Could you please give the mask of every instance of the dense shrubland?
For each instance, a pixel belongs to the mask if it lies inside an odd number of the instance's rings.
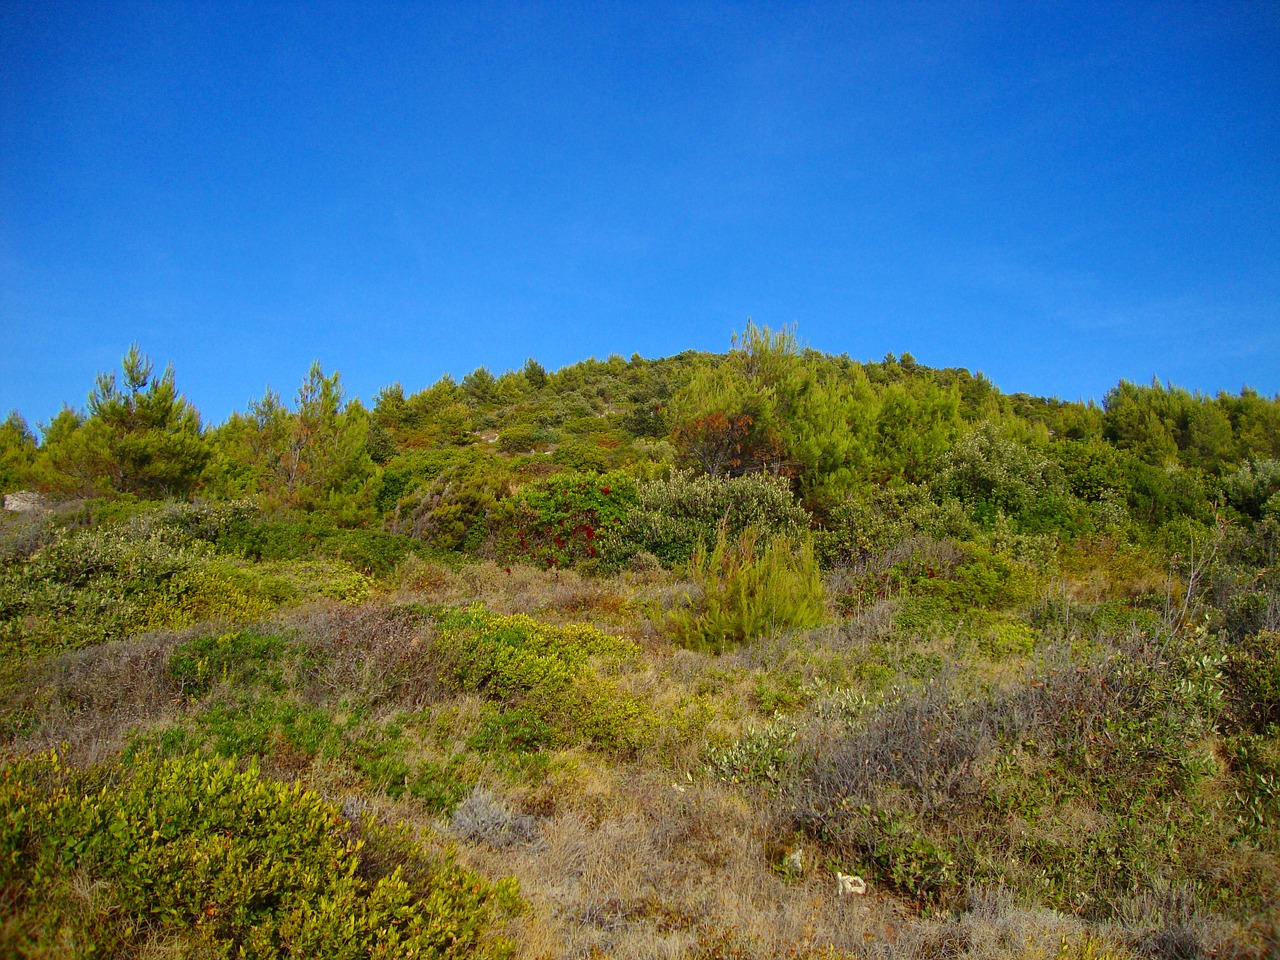
[[[273,393],[213,427],[137,349],[94,386],[84,411],[66,408],[36,435],[16,412],[0,425],[0,491],[40,493],[39,509],[6,515],[0,527],[0,732],[7,754],[0,772],[0,945],[14,956],[269,956],[1120,957],[1273,956],[1280,947],[1280,401],[1248,391],[1208,397],[1165,385],[1120,384],[1098,405],[1002,394],[979,374],[924,368],[907,355],[867,364],[802,348],[793,334],[749,326],[727,354],[585,361],[560,370],[478,371],[412,392],[393,384],[367,408],[315,365],[289,405]],[[869,880],[867,896],[838,897],[836,872]]]

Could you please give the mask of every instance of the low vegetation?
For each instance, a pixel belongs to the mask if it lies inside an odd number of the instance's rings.
[[[921,367],[906,355],[865,364],[800,348],[793,335],[749,326],[728,354],[602,361],[444,379],[416,393],[389,386],[368,410],[315,366],[290,407],[271,394],[214,428],[135,349],[117,379],[101,377],[84,412],[67,408],[36,436],[15,413],[0,428],[0,491],[38,493],[0,522],[0,954],[24,957],[311,957],[1078,958],[1271,958],[1280,947],[1280,399],[1119,384],[1101,406],[1002,394],[979,375]]]

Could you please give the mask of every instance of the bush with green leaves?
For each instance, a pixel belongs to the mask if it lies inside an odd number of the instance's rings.
[[[1236,823],[1243,837],[1264,849],[1275,850],[1280,842],[1280,736],[1280,729],[1274,724],[1260,734],[1247,733],[1229,738],[1224,745],[1234,783],[1234,797],[1237,802]]]
[[[216,683],[241,685],[251,684],[266,676],[271,676],[270,683],[279,688],[280,680],[274,676],[276,666],[289,645],[281,635],[251,630],[199,635],[177,644],[169,655],[167,669],[183,697],[193,699],[206,693]]]
[[[133,766],[75,770],[49,754],[10,760],[0,770],[0,888],[11,915],[0,931],[0,953],[23,956],[136,957],[162,951],[226,958],[276,958],[284,955],[323,958],[403,957],[446,958],[509,956],[510,944],[493,934],[494,923],[519,905],[514,880],[490,882],[372,823],[353,824],[313,792],[263,779],[252,766],[242,772],[225,760],[139,758]]]
[[[502,502],[491,515],[490,523],[497,528],[502,550],[511,556],[549,566],[561,566],[595,560],[600,552],[600,543],[633,511],[637,496],[635,484],[629,475],[620,471],[604,473],[567,471],[533,481]]]
[[[734,477],[716,477],[679,471],[667,479],[636,484],[637,503],[603,539],[601,553],[611,564],[623,564],[641,552],[655,555],[664,566],[671,567],[688,561],[698,543],[712,544],[722,524],[732,537],[751,526],[763,541],[776,536],[796,536],[810,527],[810,517],[796,500],[784,478],[758,473]]]
[[[1032,530],[1072,530],[1076,524],[1077,507],[1063,480],[1061,472],[1051,460],[1015,440],[989,422],[962,439],[942,459],[931,481],[936,497],[958,499],[972,518],[982,526],[991,526],[1001,514],[1013,521],[1021,528]]]
[[[917,485],[873,487],[846,498],[830,510],[821,528],[815,531],[815,546],[824,567],[860,565],[900,543],[911,539],[921,532],[935,532],[940,525],[935,521],[942,508],[931,498],[928,488]]]
[[[64,529],[32,554],[0,564],[0,643],[32,655],[119,639],[147,630],[185,627],[208,620],[241,623],[258,619],[283,604],[318,597],[360,603],[372,593],[373,581],[336,554],[346,553],[367,567],[382,569],[412,548],[406,538],[374,533],[256,523],[246,502],[217,505],[109,505],[88,507],[98,516],[86,527]],[[245,548],[258,533],[261,551],[291,558],[253,564],[248,558],[219,553],[219,549]],[[102,519],[117,514],[123,519]]]
[[[617,665],[635,657],[639,650],[632,641],[608,635],[584,623],[555,628],[524,615],[500,616],[475,606],[447,611],[438,616],[435,649],[447,660],[446,676],[457,689],[473,691],[504,705],[504,711],[520,710],[523,724],[536,719],[551,728],[554,744],[582,743],[624,753],[635,751],[648,740],[654,720],[643,703],[622,691],[615,680],[598,672],[596,665]]]
[[[404,535],[374,530],[339,528],[313,521],[269,520],[258,517],[219,534],[214,542],[221,551],[251,560],[281,561],[304,560],[337,561],[348,564],[365,575],[382,577],[391,573],[410,555],[425,555],[429,550],[421,542]]]
[[[574,439],[561,442],[551,454],[552,462],[571,471],[584,472],[606,472],[616,465],[611,451],[589,438]],[[591,420],[593,426],[595,422],[594,416]]]
[[[1235,472],[1225,477],[1220,484],[1226,502],[1245,516],[1256,520],[1268,515],[1274,518],[1280,518],[1280,460],[1258,460],[1241,463]]]
[[[502,429],[498,442],[498,446],[501,451],[508,454],[523,453],[532,450],[538,441],[545,439],[536,425],[525,423],[517,423]]]
[[[913,550],[884,571],[868,571],[873,584],[881,584],[881,595],[895,595],[899,600],[895,625],[912,635],[938,628],[952,634],[961,632],[973,636],[987,653],[1007,653],[1019,649],[1028,652],[1036,639],[1018,617],[1019,608],[1036,599],[1044,581],[1037,571],[980,542],[957,544],[944,541],[940,546],[949,547],[949,563],[930,559],[927,552]],[[929,544],[927,537],[915,542]]]
[[[167,757],[206,753],[229,759],[248,756],[255,758],[276,776],[297,777],[319,758],[340,761],[361,778],[363,788],[394,798],[415,797],[435,812],[446,812],[466,788],[445,760],[444,765],[418,757],[397,722],[375,720],[361,704],[339,714],[332,704],[317,706],[302,701],[293,690],[271,688],[281,679],[278,668],[261,671],[256,684],[233,693],[230,686],[203,698],[187,701],[185,713],[178,723],[135,736],[126,754],[131,756],[150,750]]]
[[[512,481],[511,468],[507,461],[483,450],[473,449],[455,458],[450,466],[399,501],[390,524],[392,531],[410,536],[438,549],[476,552],[485,546],[489,538],[488,516],[509,492]]]
[[[446,814],[470,787],[475,771],[466,766],[467,752],[426,746],[415,726],[421,719],[421,708],[445,691],[425,638],[430,629],[426,614],[412,607],[313,608],[288,618],[286,623],[233,630],[190,631],[184,636],[154,635],[126,644],[47,659],[0,696],[0,731],[29,743],[57,743],[60,731],[72,732],[81,759],[122,750],[126,758],[150,752],[160,756],[208,755],[256,759],[274,777],[302,776],[317,762],[340,762],[362,789],[395,798],[413,797],[433,812]],[[516,745],[490,744],[473,749],[516,749]]]
[[[673,612],[669,626],[680,642],[694,649],[719,653],[752,639],[788,630],[803,630],[817,627],[825,617],[823,582],[811,541],[776,537],[765,544],[754,527],[748,527],[731,539],[724,524],[719,528],[713,547],[707,548],[700,540],[687,566],[696,591],[687,603]]]
[[[243,621],[261,617],[293,593],[287,585],[263,579],[229,559],[220,557],[204,541],[176,539],[155,530],[103,527],[63,535],[25,560],[0,567],[0,643],[31,656],[55,649],[68,649],[124,637],[148,629],[185,626],[207,619]]]
[[[1259,631],[1230,646],[1226,653],[1224,666],[1227,694],[1230,702],[1232,719],[1239,726],[1260,733],[1280,729],[1280,631]]]
[[[726,783],[774,786],[782,782],[794,765],[794,749],[796,738],[796,724],[784,719],[776,719],[764,727],[746,732],[734,743],[725,747],[711,747],[706,751],[705,764],[707,773]]]

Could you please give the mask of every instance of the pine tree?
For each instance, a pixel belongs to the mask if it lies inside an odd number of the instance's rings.
[[[88,399],[88,416],[83,418],[73,411],[63,411],[47,431],[41,451],[55,470],[64,475],[63,482],[78,483],[85,492],[111,490],[151,499],[188,497],[195,489],[210,454],[196,409],[177,391],[172,365],[155,377],[153,362],[134,343],[122,360],[123,386],[114,373],[100,373]]]

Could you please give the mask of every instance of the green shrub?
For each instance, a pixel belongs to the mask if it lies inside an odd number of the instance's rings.
[[[949,891],[958,879],[955,858],[947,848],[929,835],[929,831],[913,816],[897,811],[865,804],[846,809],[841,836],[843,844],[855,851],[855,861],[869,865],[878,879],[916,898],[929,899]]]
[[[1222,491],[1228,503],[1244,515],[1253,519],[1260,519],[1269,512],[1274,516],[1280,504],[1280,460],[1258,460],[1242,463],[1236,472],[1225,477],[1221,484]]]
[[[942,460],[930,484],[939,500],[949,498],[960,501],[971,518],[981,526],[988,527],[1002,515],[1013,521],[1019,530],[1040,531],[1075,531],[1079,506],[1065,484],[1060,468],[1042,455],[1018,442],[990,423],[984,423],[968,436],[961,439]]]
[[[586,472],[607,472],[612,465],[610,453],[596,443],[585,440],[573,440],[559,445],[551,456],[552,462],[573,471]],[[594,417],[590,424],[594,426]]]
[[[439,550],[475,551],[482,547],[489,535],[488,516],[508,493],[511,481],[511,467],[507,460],[485,450],[476,449],[459,455],[436,476],[399,501],[390,525],[394,532],[409,536]]]
[[[534,481],[503,501],[491,522],[507,528],[499,533],[507,554],[552,566],[561,566],[596,558],[601,540],[632,510],[636,501],[635,483],[630,476],[619,471],[604,473],[569,471]]]
[[[1236,785],[1249,801],[1221,794],[1217,763],[1207,745],[1222,709],[1216,660],[1195,643],[1138,638],[1104,654],[1078,656],[1056,649],[1019,686],[975,693],[948,672],[892,690],[874,710],[834,725],[804,731],[795,748],[797,773],[787,784],[795,825],[912,897],[947,900],[958,895],[962,883],[1022,886],[1056,908],[1086,906],[1103,916],[1158,877],[1206,883],[1219,875],[1218,862],[1228,855],[1238,823],[1264,824],[1276,806],[1275,754],[1246,747],[1236,768]]]
[[[139,956],[150,948],[180,945],[183,953],[232,958],[413,956],[447,958],[507,956],[510,945],[489,933],[494,920],[517,905],[515,881],[489,882],[400,838],[382,839],[374,827],[349,824],[336,809],[311,792],[260,778],[254,768],[241,773],[228,761],[139,758],[132,770],[114,767],[86,772],[71,771],[52,754],[7,762],[0,773],[0,839],[7,855],[0,859],[0,886],[12,911],[0,947],[8,954],[41,955],[70,948],[75,956]],[[381,870],[362,851],[380,846],[399,850],[397,859],[413,868]]]
[[[394,797],[418,796],[435,809],[438,803],[456,801],[462,779],[453,756],[421,755],[421,738],[411,732],[417,711],[404,710],[388,715],[387,706],[418,707],[424,691],[438,689],[437,666],[418,645],[417,627],[425,623],[425,615],[411,608],[366,608],[353,610],[326,608],[293,619],[291,626],[268,633],[261,628],[196,635],[179,641],[167,657],[168,689],[178,693],[182,711],[171,724],[133,731],[128,754],[153,750],[167,756],[195,753],[259,758],[272,775],[296,777],[319,759],[334,759],[364,779],[366,788]]]
[[[725,782],[736,784],[778,785],[794,765],[795,725],[787,721],[775,721],[760,729],[747,732],[736,743],[724,748],[710,747],[706,754],[706,769],[709,774]]]
[[[66,533],[23,561],[0,567],[0,643],[36,656],[55,649],[72,649],[126,636],[148,629],[187,626],[207,618],[244,622],[264,616],[281,601],[280,589],[227,558],[219,557],[207,543],[155,524],[127,524]]]
[[[987,656],[995,660],[999,660],[1010,656],[1026,656],[1032,653],[1038,640],[1038,635],[1028,624],[1007,615],[995,615],[978,637],[978,647]]]
[[[220,550],[254,561],[335,560],[347,563],[367,576],[385,576],[391,573],[410,555],[422,555],[425,545],[404,535],[372,530],[345,529],[309,522],[260,520],[242,524],[218,536],[215,542]]]
[[[96,520],[92,526],[63,532],[29,556],[0,565],[0,643],[36,656],[57,649],[72,649],[128,636],[145,630],[184,627],[210,620],[238,623],[258,620],[285,602],[321,597],[359,603],[368,598],[374,586],[369,577],[341,557],[345,554],[367,569],[382,571],[416,548],[408,538],[366,531],[351,531],[294,524],[256,522],[249,505],[241,502],[219,505],[170,505],[128,510],[112,521]],[[241,558],[219,554],[218,549],[241,551]]]
[[[700,543],[689,560],[689,573],[698,591],[692,603],[672,614],[671,625],[677,637],[688,647],[719,653],[749,639],[789,629],[811,629],[824,619],[823,586],[811,541],[780,537],[761,545],[757,531],[749,526],[731,541],[725,526],[721,526],[711,549]]]
[[[532,424],[514,424],[505,428],[501,432],[498,442],[499,449],[505,453],[518,453],[530,451],[538,441],[542,439],[540,430]]]
[[[617,662],[634,657],[638,648],[628,640],[607,635],[585,624],[554,628],[523,615],[498,616],[477,606],[442,613],[437,625],[436,647],[449,664],[448,677],[457,688],[476,692],[519,712],[519,724],[545,724],[554,734],[554,743],[584,742],[613,750],[632,751],[645,743],[654,720],[636,699],[622,693],[614,681],[597,673],[592,662]]]
[[[799,672],[778,673],[771,671],[758,676],[752,695],[752,699],[759,710],[767,715],[792,712],[803,706],[810,698],[811,691],[804,689],[802,684],[803,678]]]
[[[825,518],[823,527],[815,533],[816,547],[820,560],[825,567],[860,563],[923,531],[932,529],[931,517],[938,509],[924,486],[906,485],[890,487],[875,487],[846,498],[833,508]]]
[[[362,603],[370,597],[374,589],[373,581],[346,562],[338,560],[312,560],[265,563],[259,564],[254,570],[282,596],[288,599],[310,599],[320,597],[356,604]]]
[[[459,774],[459,755],[454,755],[442,762],[424,761],[420,764],[418,773],[406,781],[406,791],[425,806],[428,811],[437,814],[449,814],[474,787]]]
[[[485,714],[468,740],[467,745],[470,749],[487,752],[494,751],[525,753],[534,752],[554,744],[555,734],[552,728],[537,711],[525,707],[506,710],[496,710]]]
[[[436,763],[416,756],[415,738],[405,736],[401,719],[377,719],[370,706],[397,686],[397,675],[417,669],[406,662],[405,647],[399,647],[394,662],[383,660],[384,650],[367,645],[364,629],[392,635],[388,645],[397,647],[394,631],[405,629],[405,617],[385,614],[346,617],[342,646],[334,649],[320,633],[327,624],[312,621],[313,629],[274,635],[255,630],[195,636],[176,645],[168,659],[168,672],[183,700],[183,712],[175,724],[133,734],[129,755],[153,749],[167,756],[203,752],[225,757],[256,757],[273,773],[294,777],[320,757],[338,759],[364,778],[368,787],[391,796],[421,795],[433,805],[453,789],[446,784],[430,783],[442,771]],[[353,660],[382,675],[375,680],[352,672]],[[456,780],[452,766],[446,780]]]
[[[687,561],[699,542],[713,543],[718,527],[723,524],[731,536],[753,526],[762,540],[781,535],[794,536],[809,528],[809,516],[797,502],[785,480],[759,473],[735,477],[716,477],[678,472],[669,478],[636,485],[637,502],[617,526],[608,530],[600,549],[607,562],[618,565],[643,552],[654,555],[667,568]]]
[[[210,634],[197,637],[179,644],[169,656],[168,671],[186,697],[200,697],[215,683],[226,682],[242,685],[256,681],[274,665],[285,649],[286,641],[278,636],[246,630],[233,633]]]
[[[1034,501],[1047,488],[1049,461],[1008,436],[993,424],[984,423],[972,433],[961,439],[944,458],[931,484],[939,495],[955,497],[983,515],[999,509],[1017,516],[1031,507]]]
[[[1227,691],[1234,718],[1239,726],[1261,733],[1272,727],[1280,724],[1280,631],[1260,631],[1228,649],[1225,665]]]
[[[206,751],[223,758],[246,756],[260,758],[292,776],[322,752],[337,756],[351,751],[355,759],[359,757],[346,740],[346,733],[324,709],[293,702],[288,698],[261,691],[251,694],[238,694],[217,698],[192,708],[181,724],[135,738],[130,754],[138,754],[154,748],[168,756]],[[388,784],[377,769],[371,773],[363,770],[376,787],[385,789]]]
[[[982,542],[960,543],[919,534],[898,543],[878,555],[846,568],[835,579],[837,604],[848,613],[892,598],[896,603],[895,625],[905,634],[916,635],[969,633],[1003,648],[1028,647],[1034,642],[1023,629],[1013,625],[1015,611],[1034,600],[1043,586],[1043,576],[1031,566],[1013,559]]]
[[[1248,734],[1233,738],[1227,743],[1227,752],[1235,782],[1234,798],[1237,805],[1236,823],[1244,836],[1253,840],[1265,848],[1275,849],[1280,837],[1280,738],[1276,738],[1277,728],[1273,726],[1263,734]]]

